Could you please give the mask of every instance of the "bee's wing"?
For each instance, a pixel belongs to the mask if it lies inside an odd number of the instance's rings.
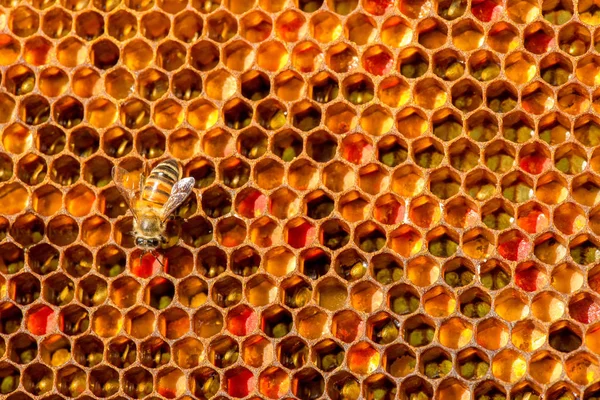
[[[135,190],[127,186],[132,186],[127,184],[128,178],[128,171],[122,168],[117,166],[113,166],[112,173],[112,177],[115,185],[121,194],[128,208],[132,211],[134,218],[138,219],[133,206],[135,198]]]
[[[174,210],[180,205],[181,205],[191,192],[195,184],[195,179],[192,177],[188,177],[178,181],[173,187],[170,196],[168,200],[165,204],[162,209],[162,217],[163,221],[167,219]]]

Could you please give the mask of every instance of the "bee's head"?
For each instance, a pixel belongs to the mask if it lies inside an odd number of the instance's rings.
[[[161,241],[159,238],[152,238],[136,237],[135,242],[136,246],[146,249],[155,249],[160,245]]]

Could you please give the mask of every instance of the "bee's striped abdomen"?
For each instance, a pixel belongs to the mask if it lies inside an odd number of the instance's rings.
[[[169,198],[174,184],[180,179],[181,171],[179,164],[176,160],[170,159],[160,163],[151,171],[150,175],[146,180],[141,195],[142,202],[148,203],[149,206],[159,208],[165,204]]]

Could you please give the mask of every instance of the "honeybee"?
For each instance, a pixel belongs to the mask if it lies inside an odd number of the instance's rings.
[[[150,173],[146,180],[142,174],[139,187],[140,195],[136,202],[135,190],[127,187],[128,171],[117,166],[112,168],[112,176],[116,186],[122,195],[128,207],[132,212],[134,218],[133,227],[133,233],[135,237],[135,245],[145,252],[153,252],[159,245],[166,242],[164,234],[166,227],[166,221],[176,208],[181,205],[191,192],[195,184],[195,179],[191,177],[181,179],[181,169],[179,163],[173,159],[168,159],[158,164]]]

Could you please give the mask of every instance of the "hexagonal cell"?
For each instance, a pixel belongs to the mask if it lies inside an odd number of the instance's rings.
[[[0,248],[0,256],[2,272],[6,274],[13,274],[19,272],[25,265],[25,258],[23,250],[13,243],[4,243]],[[43,252],[40,251],[40,257],[36,257],[30,256],[31,266],[34,271],[37,272],[47,273],[58,267],[58,251],[52,247],[46,244],[42,244],[31,249],[33,250],[46,250]],[[43,259],[44,263],[43,265],[47,268],[40,268],[40,264]]]
[[[74,297],[75,291],[73,281],[61,273],[49,276],[43,288],[43,296],[45,300],[54,305],[63,306],[69,303]],[[31,290],[31,286],[27,289]]]
[[[469,285],[473,282],[475,277],[473,264],[467,258],[457,257],[445,262],[442,269],[442,273],[444,280],[450,287],[456,288]]]
[[[440,348],[436,347],[429,349],[422,354],[419,367],[420,372],[422,373],[430,379],[436,379],[444,377],[452,371],[452,362],[449,354]]]
[[[388,294],[388,303],[391,310],[395,313],[401,315],[409,314],[414,312],[419,308],[420,298],[418,292],[412,287],[404,284],[400,284],[391,288]]]
[[[326,221],[323,225],[322,223],[319,234],[319,241],[325,246],[333,250],[336,250],[347,245],[350,239],[350,229],[345,222],[335,219]]]
[[[233,364],[238,360],[239,354],[239,348],[237,342],[226,336],[221,336],[212,340],[208,349],[207,350],[207,357],[210,362],[217,367],[221,368],[225,368]]]
[[[574,382],[580,385],[588,385],[597,380],[600,373],[597,361],[592,358],[590,354],[583,352],[576,354],[567,360],[565,367],[566,367],[567,376]]]
[[[35,79],[35,75],[31,69],[24,65],[18,65],[9,68],[6,72],[4,86],[10,94],[17,96],[25,95],[29,93],[34,89],[36,81]]]
[[[432,399],[434,391],[430,384],[428,382],[417,376],[412,376],[402,381],[399,391],[401,393],[405,393],[406,398],[414,397],[412,398]]]
[[[468,318],[483,318],[491,311],[491,300],[490,296],[486,294],[478,288],[471,288],[461,294],[459,298],[461,313]]]
[[[404,339],[410,346],[415,347],[425,346],[433,341],[435,334],[435,323],[424,315],[416,315],[406,320],[402,329],[402,332]]]
[[[336,73],[342,73],[351,72],[359,66],[359,59],[356,50],[348,44],[344,43],[339,43],[329,47],[325,57],[326,64]]]
[[[76,366],[70,365],[58,371],[56,378],[58,391],[63,395],[70,397],[79,397],[86,389],[88,376],[85,371]]]
[[[479,222],[480,218],[477,205],[469,198],[463,196],[459,196],[451,200],[450,200],[444,209],[444,218],[451,226],[464,229],[473,226]]]
[[[22,311],[15,305],[9,302],[3,302],[0,306],[0,314],[3,318],[3,322],[0,326],[0,331],[5,334],[11,334],[19,330],[22,323],[23,317]],[[32,309],[27,318],[27,325],[32,334],[38,334],[35,332],[43,332],[40,334],[45,334],[47,326],[46,322],[48,317],[52,318],[53,312],[48,306],[42,306]],[[51,322],[56,322],[53,318]],[[32,326],[35,331],[31,331]]]
[[[22,333],[14,336],[9,340],[8,347],[8,357],[10,360],[19,364],[28,364],[38,357],[38,346],[36,341],[29,335]]]
[[[410,225],[403,225],[391,232],[390,235],[389,244],[390,248],[399,254],[404,257],[409,257],[418,253],[421,249],[423,245],[423,239],[418,231]]]
[[[108,16],[107,27],[108,34],[119,41],[124,41],[135,36],[138,30],[137,18],[132,14],[124,10],[118,10],[118,11]]]
[[[24,210],[27,204],[27,199],[28,195],[27,190],[21,184],[17,183],[11,183],[3,185],[0,189],[0,198],[5,198],[5,203],[0,206],[0,212],[7,215],[16,214]]]
[[[306,18],[301,14],[293,10],[289,10],[282,13],[277,19],[275,29],[279,38],[287,42],[295,42],[303,38],[308,30],[306,23]]]
[[[520,293],[512,289],[506,289],[497,296],[495,300],[495,304],[494,308],[497,314],[506,321],[516,321],[526,318],[530,311],[530,308],[526,297]]]
[[[146,396],[152,392],[154,388],[152,376],[150,372],[140,367],[134,367],[126,372],[123,377],[123,384],[125,388],[125,395],[138,399]]]
[[[517,171],[516,172],[512,172],[505,176],[501,181],[502,196],[511,202],[518,203],[523,203],[533,199],[534,191],[532,188],[532,183],[531,178]]]
[[[212,295],[213,301],[222,307],[229,307],[236,304],[241,300],[242,294],[242,286],[240,282],[236,279],[232,277],[225,277],[216,282],[215,282]]]
[[[479,149],[472,143],[468,140],[462,138],[451,144],[448,151],[450,160],[450,165],[461,172],[467,172],[476,167],[479,163],[480,156],[479,153]],[[495,148],[494,143],[486,146],[490,151],[493,146]],[[460,129],[462,129],[461,125]]]
[[[296,259],[293,253],[285,247],[275,247],[266,254],[265,255],[264,267],[267,272],[277,277],[286,275],[296,269]]]
[[[196,396],[204,398],[212,398],[219,391],[221,383],[220,382],[220,377],[218,373],[209,367],[203,367],[194,371],[190,379],[190,387],[192,392]]]
[[[334,311],[341,309],[345,304],[348,296],[347,289],[342,283],[342,282],[335,278],[327,278],[319,283],[315,288],[315,300],[320,306],[329,310]]]
[[[42,18],[41,28],[46,35],[53,39],[59,39],[65,36],[70,32],[72,24],[72,16],[61,8],[53,8],[45,13]]]
[[[223,250],[213,246],[202,249],[199,253],[198,264],[197,268],[199,273],[208,278],[213,278],[224,272],[227,265],[227,256]]]
[[[592,118],[584,117],[577,120],[575,124],[575,138],[585,146],[595,146],[595,144],[599,138],[598,129],[599,125],[596,119]]]
[[[491,256],[495,245],[495,239],[492,233],[485,229],[480,228],[476,228],[465,233],[462,238],[463,247],[463,252],[469,257],[477,259],[485,259]]]
[[[305,82],[301,75],[296,72],[288,70],[282,72],[275,76],[274,81],[274,88],[276,96],[284,101],[293,101],[298,100],[305,90]],[[295,113],[299,113],[301,117],[293,119],[294,124],[299,128],[309,130],[313,128],[315,123],[320,119],[320,112],[313,103],[307,101],[303,101],[291,109]],[[300,126],[301,120],[305,122]]]
[[[355,344],[350,347],[347,352],[347,365],[351,372],[361,375],[367,375],[372,373],[379,367],[380,361],[380,354],[367,342],[363,341]]]
[[[570,23],[561,28],[558,34],[558,43],[561,50],[570,55],[575,57],[584,55],[589,49],[591,42],[591,35],[589,29],[586,27],[576,23]],[[584,14],[580,14],[582,22],[585,19]]]
[[[433,56],[433,72],[439,77],[444,80],[453,81],[461,77],[465,70],[465,61],[463,57],[453,50],[442,50]]]
[[[40,96],[34,94],[26,97],[21,100],[18,112],[20,118],[29,125],[38,125],[48,121],[50,114],[50,106],[47,100]],[[74,100],[82,108],[77,108],[73,110],[76,113],[75,118],[80,117],[72,122],[76,124],[80,123],[83,116],[83,109],[80,103],[72,98],[67,97],[54,104],[55,110],[61,110],[60,107],[70,100]],[[54,117],[61,126],[64,122],[69,127],[75,126],[69,124],[69,121],[62,119],[58,121],[59,113],[61,111],[55,111]],[[21,125],[16,124],[9,127],[17,130]],[[5,135],[9,135],[11,134],[5,131]]]
[[[383,79],[380,83],[377,93],[378,97],[382,103],[390,107],[399,108],[407,103],[411,95],[408,84],[403,78],[392,76]]]
[[[306,149],[307,155],[317,162],[322,163],[329,161],[335,156],[337,148],[337,139],[324,131],[317,131],[308,136],[306,144]]]
[[[482,221],[488,228],[498,230],[503,230],[511,227],[515,221],[514,215],[515,213],[512,206],[507,202],[500,199],[493,199],[486,203],[482,208]]]
[[[256,307],[269,304],[275,301],[277,289],[273,281],[267,275],[256,275],[248,281],[245,291],[245,295],[250,303],[251,304]]]
[[[76,16],[75,23],[75,31],[78,36],[85,40],[90,41],[94,40],[100,36],[104,33],[104,20],[101,14],[94,11],[88,11]]]
[[[36,244],[42,240],[44,235],[44,224],[40,218],[31,213],[27,213],[16,218],[11,227],[10,232],[15,241],[25,247],[28,247]]]
[[[559,86],[564,84],[571,78],[573,70],[573,66],[570,60],[557,53],[553,53],[541,59],[540,66],[540,73],[544,81],[554,86]]]
[[[292,64],[296,70],[307,73],[310,72],[314,72],[323,63],[324,57],[321,49],[317,44],[309,41],[305,41],[296,45],[292,53]],[[281,90],[278,94],[283,98],[292,96],[293,99],[288,98],[288,100],[292,100],[298,97],[299,88],[302,89],[303,80],[299,79],[295,79],[290,82],[292,87],[287,90]],[[296,76],[294,72],[284,71],[278,75],[278,77],[287,76]]]
[[[383,302],[383,294],[380,288],[369,282],[361,282],[352,288],[350,295],[350,301],[354,309],[358,311],[369,313],[379,308]]]

